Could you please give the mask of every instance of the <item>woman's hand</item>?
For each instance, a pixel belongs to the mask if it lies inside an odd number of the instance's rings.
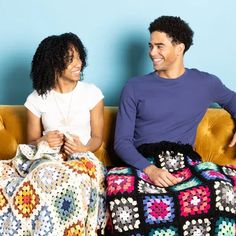
[[[87,146],[85,145],[81,142],[79,137],[74,135],[70,135],[70,137],[66,137],[65,135],[64,150],[64,152],[68,155],[70,155],[77,152],[85,152],[89,151]]]
[[[167,170],[158,168],[154,165],[150,165],[143,170],[145,174],[147,174],[151,181],[156,185],[160,187],[169,187],[178,184],[182,180],[181,178],[177,178],[174,176],[169,172]]]
[[[46,141],[48,143],[51,148],[58,147],[63,145],[64,135],[57,130],[53,131],[46,132],[48,133],[44,135],[39,139],[37,141],[38,144],[41,141]]]

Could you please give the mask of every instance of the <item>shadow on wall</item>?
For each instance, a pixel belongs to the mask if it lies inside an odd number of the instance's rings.
[[[144,40],[136,38],[136,39],[133,40],[128,42],[124,51],[124,56],[123,60],[124,64],[123,63],[125,73],[124,77],[128,79],[134,76],[141,75],[145,73],[145,68],[146,62],[148,59],[148,53],[146,43]]]
[[[137,32],[132,32],[128,35],[124,35],[121,40],[117,41],[118,45],[121,45],[120,50],[119,56],[116,54],[113,55],[117,56],[118,63],[114,63],[119,66],[119,74],[114,75],[116,83],[115,84],[116,87],[110,90],[113,94],[109,94],[109,103],[113,104],[118,105],[119,101],[120,94],[124,86],[129,79],[135,76],[143,75],[151,71],[151,68],[149,64],[150,61],[148,53],[148,40],[143,33]]]
[[[0,98],[1,104],[12,105],[19,105],[24,104],[25,100],[28,95],[32,90],[32,85],[31,81],[29,77],[30,69],[30,62],[26,61],[27,56],[23,54],[21,54],[21,58],[17,57],[18,56],[13,57],[9,57],[9,62],[7,63],[5,59],[5,64],[9,66],[4,68],[5,73],[3,75],[1,79],[0,77]],[[22,55],[24,55],[24,58],[22,58]]]

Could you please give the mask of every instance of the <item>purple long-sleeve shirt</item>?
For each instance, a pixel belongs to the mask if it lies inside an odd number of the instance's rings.
[[[118,155],[128,164],[142,170],[150,164],[147,159],[142,156],[136,149],[139,145],[146,143],[153,143],[163,141],[179,142],[194,145],[197,127],[204,115],[207,109],[214,101],[230,112],[233,117],[236,117],[236,93],[227,88],[216,76],[193,69],[186,69],[184,74],[176,79],[166,79],[160,77],[154,72],[144,76],[136,77],[128,81],[122,92],[119,109],[117,117],[114,148]]]

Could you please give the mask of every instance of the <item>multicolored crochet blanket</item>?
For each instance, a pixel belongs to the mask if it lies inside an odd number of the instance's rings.
[[[73,154],[66,163],[57,151],[52,149],[45,143],[41,143],[38,147],[27,145],[19,145],[16,157],[9,161],[0,161],[0,236],[24,236],[28,235],[41,236],[97,235],[97,230],[103,231],[105,224],[105,191],[104,180],[105,170],[101,162],[91,153],[79,153]]]
[[[108,235],[151,236],[201,236],[217,236],[222,235],[235,236],[236,206],[236,166],[219,166],[210,162],[202,162],[197,154],[192,150],[191,146],[165,142],[156,144],[149,144],[141,146],[138,150],[152,163],[161,168],[166,169],[175,176],[183,178],[182,182],[171,187],[165,188],[161,188],[154,185],[147,176],[142,171],[129,167],[118,167],[110,169],[106,178],[107,184],[107,197],[110,214],[110,220],[108,230]]]

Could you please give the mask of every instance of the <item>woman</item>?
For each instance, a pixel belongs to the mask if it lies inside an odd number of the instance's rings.
[[[92,84],[81,82],[83,71],[86,65],[86,51],[80,39],[72,33],[66,33],[58,36],[49,36],[40,43],[33,58],[31,74],[34,90],[28,97],[25,103],[28,118],[27,137],[29,145],[20,145],[16,156],[10,163],[0,166],[10,175],[5,175],[5,184],[3,190],[7,195],[3,197],[10,203],[1,228],[4,235],[22,235],[26,233],[33,235],[95,235],[103,231],[105,219],[104,192],[104,169],[101,163],[92,153],[102,145],[103,119],[103,95],[99,89]]]

